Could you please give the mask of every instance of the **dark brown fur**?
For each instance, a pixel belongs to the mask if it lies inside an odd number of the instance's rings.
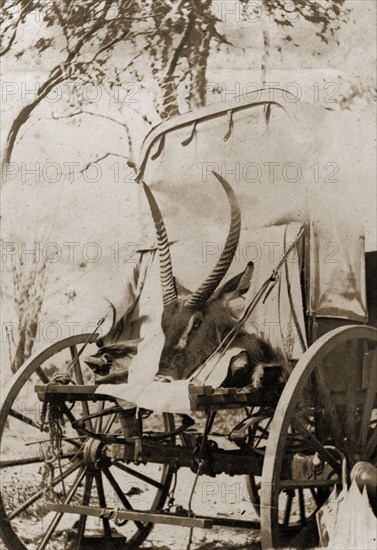
[[[247,290],[250,283],[248,278],[245,282],[244,272],[229,281],[199,311],[184,306],[184,300],[180,300],[167,306],[164,311],[162,319],[162,327],[165,337],[165,341],[160,360],[158,375],[165,378],[174,379],[187,379],[220,346],[223,339],[236,324],[236,320],[229,305],[229,301],[240,296]],[[240,329],[232,343],[232,347],[238,347],[246,350],[248,360],[248,364],[235,384],[234,375],[231,370],[223,384],[224,386],[235,385],[240,386],[252,383],[256,386],[261,384],[262,372],[256,373],[256,369],[260,364],[263,368],[278,367],[284,367],[284,358],[280,350],[274,347],[265,339]]]

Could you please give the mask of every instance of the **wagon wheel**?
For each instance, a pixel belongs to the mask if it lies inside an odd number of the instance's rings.
[[[279,548],[287,544],[296,548],[305,543],[316,546],[318,537],[315,518],[315,513],[325,502],[332,488],[326,487],[326,483],[342,483],[342,464],[346,466],[347,479],[354,464],[359,461],[366,461],[377,465],[377,407],[376,392],[377,388],[376,363],[377,329],[365,326],[348,326],[325,334],[310,347],[296,365],[283,391],[270,426],[263,468],[261,495],[261,515],[262,545],[264,549]],[[305,476],[297,473],[300,462],[311,461],[312,467]],[[315,456],[316,474],[311,460]]]
[[[47,384],[53,370],[69,371],[72,378],[78,384],[93,384],[93,373],[76,354],[86,343],[85,355],[93,352],[96,335],[82,334],[67,338],[32,356],[12,378],[2,392],[0,417],[1,473],[0,514],[0,535],[7,548],[14,550],[63,548],[70,535],[74,540],[74,547],[79,547],[83,536],[96,536],[102,540],[102,547],[110,548],[111,540],[124,543],[123,548],[136,548],[145,540],[154,525],[136,521],[130,521],[121,526],[115,525],[107,518],[95,519],[84,516],[69,516],[45,509],[46,502],[132,509],[140,501],[143,509],[161,510],[167,497],[172,478],[172,469],[167,466],[151,465],[129,466],[115,460],[94,468],[88,466],[87,456],[94,440],[78,430],[73,429],[71,421],[106,408],[114,407],[114,402],[64,402],[64,425],[60,424],[62,443],[60,456],[54,454],[50,441],[51,427],[40,430],[43,404],[39,401],[34,389],[35,384]],[[113,414],[91,421],[91,430],[115,434],[121,432],[117,415]],[[171,431],[175,425],[172,415],[151,416],[145,421],[145,429]]]

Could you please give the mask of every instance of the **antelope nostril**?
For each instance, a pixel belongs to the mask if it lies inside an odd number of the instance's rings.
[[[104,344],[103,339],[99,338],[96,341],[97,348],[98,347],[100,348],[104,346]]]

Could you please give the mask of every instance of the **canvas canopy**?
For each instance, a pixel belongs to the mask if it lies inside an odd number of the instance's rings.
[[[376,519],[369,500],[366,488],[361,491],[354,480],[349,489],[344,488],[339,492],[335,488],[326,502],[316,514],[321,547],[336,550],[342,550],[351,549],[355,550],[364,549],[375,549],[377,540]]]
[[[237,266],[233,264],[231,272],[240,268],[243,261],[272,264],[282,243],[267,233],[258,241],[263,228],[282,225],[294,221],[311,227],[310,249],[305,259],[309,272],[307,307],[310,314],[366,321],[364,257],[364,231],[362,225],[362,193],[355,193],[357,182],[370,177],[362,158],[362,144],[357,143],[357,136],[338,131],[345,122],[343,114],[315,106],[304,105],[285,92],[265,90],[229,103],[215,106],[184,115],[160,125],[146,138],[138,180],[147,182],[155,195],[165,220],[170,240],[177,242],[171,247],[176,275],[191,290],[197,288],[218,258],[227,233],[228,202],[211,171],[219,172],[234,187],[242,207],[242,227]],[[147,247],[154,243],[155,235],[147,203],[141,196],[142,244]]]

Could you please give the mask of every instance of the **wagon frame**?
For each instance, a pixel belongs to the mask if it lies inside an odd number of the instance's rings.
[[[33,355],[13,377],[3,391],[0,419],[3,454],[1,465],[3,475],[0,502],[0,533],[4,543],[13,550],[29,548],[30,534],[23,531],[21,524],[36,526],[38,512],[45,514],[39,537],[32,548],[47,549],[59,533],[59,526],[65,514],[74,514],[78,521],[66,533],[72,548],[92,547],[96,543],[105,548],[136,548],[146,539],[154,524],[207,528],[216,526],[261,530],[262,548],[267,549],[296,544],[316,532],[316,513],[327,500],[331,491],[349,483],[351,470],[359,461],[377,464],[377,389],[376,360],[377,328],[343,319],[328,320],[313,333],[312,319],[307,318],[308,348],[294,366],[286,383],[268,395],[252,388],[213,388],[209,386],[190,386],[191,410],[204,413],[205,423],[196,429],[193,420],[186,414],[165,413],[158,415],[130,404],[119,404],[115,398],[98,392],[81,358],[97,340],[96,332],[71,336]],[[246,476],[251,501],[260,520],[194,514],[192,507],[193,489],[185,508],[175,505],[174,492],[177,472],[183,466],[195,472],[195,483],[200,475],[216,476],[221,473]],[[244,98],[241,102],[203,109],[198,113],[179,116],[179,124],[190,128],[194,120],[217,117],[248,106],[250,101]],[[244,415],[221,435],[233,444],[231,449],[222,448],[212,433],[216,416],[223,411],[236,409]],[[151,502],[146,509],[134,508],[123,486],[125,477],[142,483]],[[9,431],[17,423],[29,432],[23,456],[8,458]],[[41,486],[37,489],[28,487],[25,497],[18,488],[17,473],[21,467],[30,475],[41,475]],[[170,121],[147,136],[142,157],[147,158],[154,143],[177,125],[177,121]],[[58,358],[67,375],[49,378],[46,368]],[[89,517],[99,518],[101,528],[95,534],[85,528]],[[110,505],[107,486],[116,495],[119,506]],[[277,274],[274,270],[264,289],[265,294]],[[299,235],[306,242],[310,237],[307,229]],[[261,103],[268,108],[273,102],[264,99]],[[145,165],[143,160],[139,174],[141,179]],[[32,393],[34,401],[31,408],[28,400]]]

